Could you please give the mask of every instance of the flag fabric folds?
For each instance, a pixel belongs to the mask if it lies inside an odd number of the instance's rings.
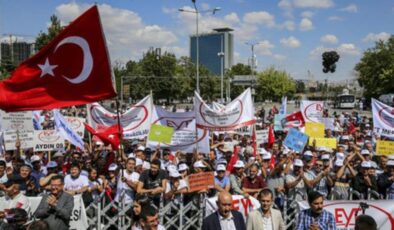
[[[104,129],[106,130],[97,131],[85,123],[86,124],[84,124],[87,131],[96,136],[106,145],[110,144],[114,150],[118,150],[120,145],[121,139],[121,135],[123,131],[121,127],[119,129],[119,126],[117,124],[109,127],[110,128]],[[120,134],[119,132],[120,130]]]
[[[84,143],[81,137],[74,131],[70,125],[60,113],[58,110],[54,110],[54,115],[55,127],[60,136],[69,141],[69,142],[82,150],[84,149]]]
[[[76,105],[85,104],[109,98],[116,96],[111,79],[111,68],[97,6],[93,6],[83,14],[72,22],[63,30],[47,45],[40,50],[37,54],[20,64],[11,75],[9,78],[0,82],[0,109],[10,112],[32,110],[40,110],[57,108]]]
[[[298,127],[302,127],[305,125],[305,121],[301,111],[296,111],[298,112],[294,112],[286,116],[286,117],[281,120],[282,126],[282,127],[293,128]]]

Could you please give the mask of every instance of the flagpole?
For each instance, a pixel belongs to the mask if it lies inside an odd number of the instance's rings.
[[[90,107],[89,104],[86,104],[87,117],[87,121],[90,126],[92,126],[91,117],[90,111]],[[92,137],[89,131],[88,136],[89,143],[90,149],[91,151],[92,149]]]
[[[122,146],[122,140],[123,142],[121,130],[120,113],[120,103],[118,99],[116,99],[116,103],[117,117],[118,130],[118,134],[120,141],[120,145],[121,145],[119,149],[120,156],[122,157],[123,160],[124,154],[124,150]],[[118,156],[116,157],[119,157],[119,153]]]

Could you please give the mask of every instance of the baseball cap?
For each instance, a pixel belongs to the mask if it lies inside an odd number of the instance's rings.
[[[144,161],[139,158],[136,158],[136,166],[142,166],[144,163]]]
[[[59,151],[55,153],[52,157],[53,158],[59,157],[63,156],[63,153]]]
[[[303,160],[297,159],[295,159],[294,162],[294,166],[303,167],[304,165],[302,161]]]
[[[268,153],[263,154],[262,158],[264,159],[262,160],[270,160],[272,156],[271,153],[267,152]]]
[[[363,161],[361,164],[361,167],[364,168],[371,168],[372,167],[371,162],[367,161]]]
[[[268,153],[264,148],[259,148],[261,149],[258,149],[259,154],[262,155]]]
[[[48,168],[56,168],[58,166],[56,162],[54,161],[49,161],[46,166]]]
[[[236,168],[244,168],[245,166],[244,162],[240,160],[237,160],[233,167]]]
[[[33,155],[31,158],[31,163],[39,161],[41,161],[40,157],[36,155]]]
[[[394,160],[394,155],[389,155],[388,158],[388,160]]]
[[[130,158],[135,158],[137,156],[133,153],[131,153],[127,155],[129,159]]]
[[[184,163],[182,163],[178,165],[178,171],[183,171],[188,169],[188,166]]]
[[[196,161],[193,165],[194,168],[206,168],[206,166],[201,162],[203,161]]]
[[[150,169],[151,167],[150,163],[146,161],[143,161],[142,167],[144,168],[142,169]],[[138,166],[137,163],[136,166]]]
[[[329,160],[330,159],[330,155],[328,154],[323,154],[321,157],[322,160]]]
[[[137,149],[137,151],[144,151],[145,149],[145,147],[143,146],[139,146]]]
[[[362,149],[361,152],[362,155],[369,155],[370,154],[369,150],[365,149]]]
[[[139,141],[138,140],[134,140],[131,144],[133,146],[134,145],[138,145],[139,143]]]
[[[304,157],[305,156],[313,157],[313,156],[312,152],[308,150],[309,151],[305,151],[304,153]]]
[[[350,139],[348,135],[345,135],[340,138],[343,140],[349,140]]]
[[[219,164],[218,166],[217,164],[216,171],[225,171],[226,169],[225,165],[221,164]]]
[[[387,162],[387,166],[394,166],[394,160],[390,160]]]
[[[169,171],[169,177],[174,178],[179,178],[181,176],[178,171],[174,170],[170,170],[172,171]]]
[[[287,154],[291,151],[287,148],[285,148],[282,152],[283,155],[289,155]]]
[[[111,163],[108,168],[108,171],[116,171],[118,167],[115,163]]]

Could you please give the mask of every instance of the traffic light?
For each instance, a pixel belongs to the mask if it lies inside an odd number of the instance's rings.
[[[323,63],[323,72],[326,73],[331,72],[331,73],[335,72],[336,68],[336,64],[335,63],[339,60],[340,56],[336,51],[327,51],[322,54]]]

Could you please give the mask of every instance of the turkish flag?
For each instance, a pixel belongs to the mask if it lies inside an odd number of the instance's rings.
[[[268,145],[271,149],[272,146],[275,142],[275,136],[274,131],[271,125],[269,126],[268,137]]]
[[[114,150],[118,150],[119,148],[120,143],[121,135],[123,132],[122,128],[119,129],[119,127],[117,124],[110,127],[104,130],[98,131],[95,130],[87,124],[85,122],[85,127],[91,134],[96,136],[106,145],[111,144],[111,145]]]
[[[97,6],[93,6],[64,29],[46,46],[41,49],[37,54],[20,64],[15,70],[9,78],[0,82],[0,109],[10,112],[32,110],[43,110],[76,105],[85,104],[117,96],[112,86],[110,64]]]
[[[226,170],[227,174],[233,173],[232,172],[235,164],[238,160],[239,158],[238,154],[239,156],[239,147],[235,146],[234,151],[228,164]]]
[[[284,118],[281,121],[283,127],[291,128],[296,127],[302,127],[305,125],[305,121],[303,116],[301,112],[302,111],[296,111],[298,112],[294,112],[288,115]]]

